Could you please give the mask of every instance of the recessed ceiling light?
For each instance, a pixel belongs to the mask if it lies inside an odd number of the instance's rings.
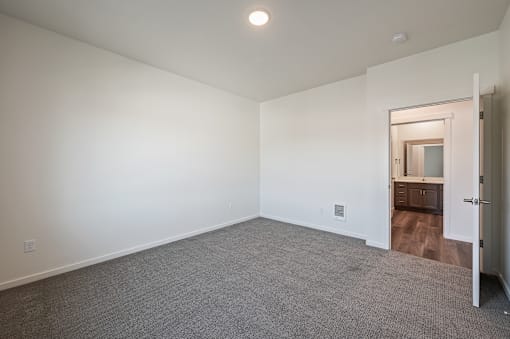
[[[406,33],[397,33],[393,35],[392,40],[393,43],[403,43],[407,41],[408,39],[408,37]]]
[[[256,10],[252,12],[251,12],[249,16],[249,21],[252,25],[257,26],[262,26],[268,23],[270,18],[269,13],[265,10]]]

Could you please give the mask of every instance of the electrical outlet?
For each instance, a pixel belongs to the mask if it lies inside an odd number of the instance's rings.
[[[28,240],[24,241],[24,253],[28,253],[33,252],[36,250],[36,241],[34,240]]]

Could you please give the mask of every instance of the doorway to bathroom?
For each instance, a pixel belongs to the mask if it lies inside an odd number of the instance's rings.
[[[468,267],[462,246],[470,246],[471,262],[473,306],[480,307],[480,293],[481,273],[494,274],[498,272],[501,200],[501,161],[502,139],[501,126],[502,120],[495,96],[495,86],[490,86],[480,90],[480,74],[473,74],[473,95],[468,98],[433,104],[388,110],[388,203],[387,229],[388,233],[388,248],[418,256],[451,264]],[[443,122],[443,177],[426,177],[425,168],[421,171],[411,167],[414,165],[425,166],[425,150],[421,161],[421,154],[406,156],[406,165],[411,171],[403,167],[404,149],[412,153],[415,142],[403,142],[395,132],[396,126],[427,122]],[[425,137],[412,134],[411,141],[421,140],[442,139],[439,137]],[[420,210],[412,210],[413,206],[409,206],[409,201],[417,199],[421,203]],[[413,184],[440,185],[437,190],[432,190],[428,187],[418,187]],[[405,217],[400,211],[423,213],[422,217],[415,215]],[[406,189],[399,194],[404,197],[397,207],[394,201],[399,197],[398,188]],[[434,204],[435,198],[443,202],[443,206]],[[427,143],[421,146],[438,145],[441,143]],[[434,216],[440,216],[436,221],[430,221]],[[399,235],[397,227],[402,228]],[[432,227],[421,227],[425,224]],[[401,187],[396,186],[400,181]]]
[[[472,189],[473,151],[472,143],[473,117],[472,111],[473,101],[468,99],[459,101],[422,107],[391,111],[391,195],[392,199],[391,222],[391,246],[392,250],[468,268],[472,267],[472,214],[468,205],[463,202],[463,197],[468,196]]]

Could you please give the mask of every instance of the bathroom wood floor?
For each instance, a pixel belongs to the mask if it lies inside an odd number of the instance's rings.
[[[392,249],[398,251],[421,257],[468,268],[472,268],[472,245],[469,243],[446,239],[443,236],[443,216],[416,212],[395,210],[392,219]]]

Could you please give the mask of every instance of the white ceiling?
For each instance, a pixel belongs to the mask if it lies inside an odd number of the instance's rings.
[[[258,101],[262,101],[358,75],[363,74],[368,66],[375,65],[461,40],[497,30],[510,0],[250,0],[0,0],[0,12],[25,20],[43,27],[181,75]],[[267,8],[272,16],[270,24],[262,28],[251,27],[247,22],[248,13],[255,8]],[[393,32],[408,32],[411,41],[401,45],[391,44]]]

